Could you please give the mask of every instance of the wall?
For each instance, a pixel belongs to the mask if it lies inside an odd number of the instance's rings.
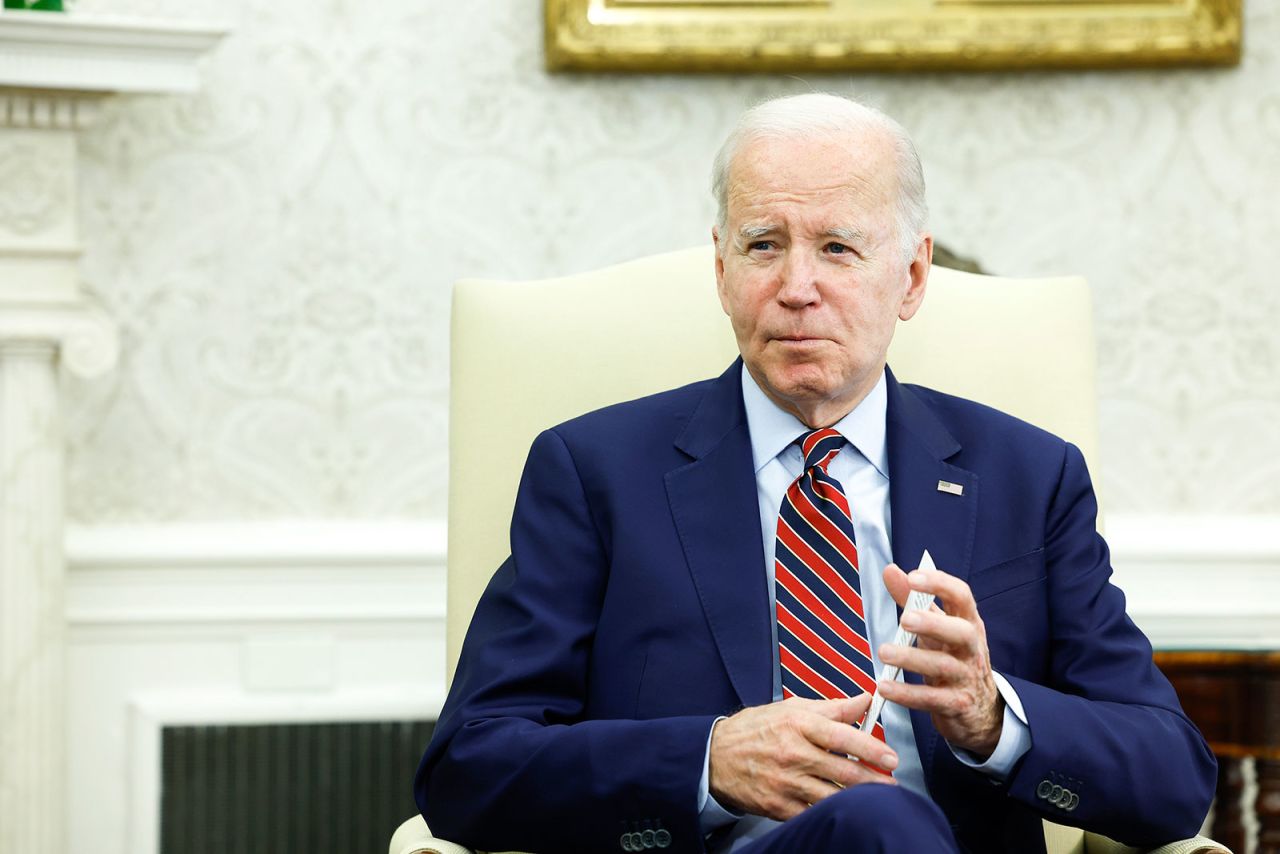
[[[1034,74],[760,78],[550,77],[541,70],[540,4],[529,0],[181,3],[176,0],[80,0],[79,10],[138,11],[229,19],[236,31],[207,66],[207,91],[193,99],[120,99],[83,142],[84,281],[123,325],[125,358],[112,379],[75,390],[70,500],[72,517],[83,523],[219,519],[440,517],[445,511],[448,288],[457,276],[534,277],[574,271],[706,240],[712,207],[704,185],[709,158],[734,115],[761,96],[818,88],[860,93],[900,117],[920,142],[939,238],[993,271],[1014,274],[1083,272],[1096,288],[1101,360],[1102,472],[1111,512],[1280,514],[1280,291],[1269,281],[1280,225],[1273,206],[1280,193],[1280,7],[1248,3],[1246,60],[1240,69]]]

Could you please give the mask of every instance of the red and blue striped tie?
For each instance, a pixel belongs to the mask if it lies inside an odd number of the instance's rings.
[[[849,505],[840,483],[826,472],[829,464],[846,443],[838,431],[828,428],[810,432],[800,439],[805,469],[786,491],[779,513],[775,558],[778,637],[783,696],[831,699],[875,692],[875,677],[860,591],[857,550]],[[872,733],[883,741],[883,727],[877,722]]]

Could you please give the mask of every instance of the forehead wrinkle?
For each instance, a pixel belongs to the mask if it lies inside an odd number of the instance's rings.
[[[841,197],[845,194],[858,191],[860,183],[843,181],[821,186],[797,186],[786,184],[779,186],[769,186],[743,180],[732,185],[729,192],[730,199],[745,199],[747,204],[754,206],[766,206],[782,204],[804,204],[819,200]]]
[[[729,218],[760,222],[778,231],[783,228],[782,222],[799,215],[803,219],[819,217],[833,206],[849,202],[859,209],[867,206],[863,199],[877,198],[874,185],[856,176],[853,180],[839,182],[821,187],[779,188],[754,186],[745,181],[731,188],[728,201]],[[782,221],[774,220],[779,213],[784,217]],[[835,227],[822,232],[834,231]]]

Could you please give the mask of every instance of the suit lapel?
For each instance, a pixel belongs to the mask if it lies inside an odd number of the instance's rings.
[[[976,474],[946,462],[961,451],[960,444],[913,390],[898,383],[888,371],[888,401],[886,435],[889,464],[893,560],[908,571],[917,569],[924,549],[928,549],[939,569],[965,580],[970,574],[980,483]],[[931,770],[939,736],[927,713],[911,711],[914,734],[926,777],[932,777]],[[961,496],[939,490],[939,480],[961,487]],[[906,673],[905,680],[917,684],[922,680],[917,674]]]
[[[672,515],[701,604],[730,680],[743,705],[759,705],[772,700],[771,629],[759,512],[751,446],[741,394],[740,359],[712,383],[675,444],[694,461],[667,473],[665,483]]]
[[[969,575],[980,486],[977,475],[946,462],[961,451],[961,446],[937,417],[909,387],[901,385],[889,371],[886,438],[888,452],[891,501],[893,560],[905,569],[917,569],[924,549],[928,549],[938,568],[964,580]],[[958,495],[938,489],[941,481],[960,486],[962,494]]]

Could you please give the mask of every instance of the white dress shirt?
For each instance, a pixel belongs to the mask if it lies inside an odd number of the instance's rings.
[[[886,440],[887,382],[883,372],[876,386],[853,411],[832,426],[849,442],[830,462],[827,472],[841,484],[851,507],[860,569],[859,579],[875,673],[880,674],[879,646],[892,641],[898,622],[897,607],[883,582],[883,570],[891,560],[890,487]],[[792,414],[783,411],[764,394],[743,366],[741,384],[752,447],[771,613],[776,603],[774,561],[778,514],[785,491],[803,471],[803,455],[795,440],[811,430]],[[1001,736],[995,751],[984,763],[953,747],[952,751],[960,761],[989,775],[995,783],[1004,780],[1030,745],[1030,734],[1020,701],[1008,682],[997,672],[995,682],[1006,703]],[[894,774],[900,785],[929,797],[908,709],[890,701],[885,704],[881,718],[888,743],[900,758]],[[700,789],[700,820],[705,833],[737,820],[734,830],[717,846],[720,851],[733,851],[770,831],[778,823],[758,816],[739,816],[724,809],[708,792],[710,734]],[[772,627],[773,700],[782,698],[776,623]]]

